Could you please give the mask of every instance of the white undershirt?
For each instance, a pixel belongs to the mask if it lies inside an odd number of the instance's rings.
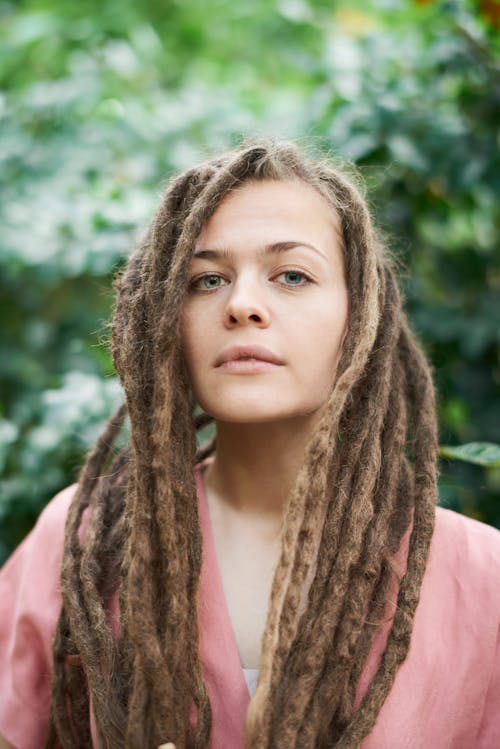
[[[250,696],[254,694],[257,684],[259,673],[259,669],[255,669],[243,668],[243,671],[245,679]]]

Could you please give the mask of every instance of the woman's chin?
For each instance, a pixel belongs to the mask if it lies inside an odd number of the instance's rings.
[[[257,411],[255,409],[227,410],[223,409],[211,414],[216,421],[221,423],[242,424],[249,424],[270,423],[280,421],[289,417],[287,414],[278,413],[274,411],[265,410],[261,409]]]
[[[266,424],[283,422],[291,419],[310,416],[310,411],[296,406],[294,407],[280,406],[276,403],[266,405],[261,402],[259,403],[247,403],[229,406],[227,403],[222,408],[219,403],[217,407],[211,409],[208,405],[203,409],[214,418],[214,420],[221,423],[242,424]]]

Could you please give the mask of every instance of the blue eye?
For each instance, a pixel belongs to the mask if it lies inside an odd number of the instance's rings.
[[[208,289],[217,288],[220,284],[221,280],[220,276],[214,275],[206,275],[200,279],[202,283],[203,287]]]
[[[301,286],[307,284],[310,279],[302,272],[291,270],[279,274],[278,278],[283,277],[284,279],[284,285],[291,286]]]
[[[223,279],[222,277],[216,274],[207,274],[194,279],[190,284],[192,289],[203,291],[208,291],[219,288],[222,285]]]

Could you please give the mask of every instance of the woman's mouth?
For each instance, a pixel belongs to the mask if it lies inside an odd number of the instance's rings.
[[[218,369],[226,373],[239,374],[255,374],[263,372],[267,372],[278,369],[281,365],[276,364],[258,359],[243,358],[234,360],[227,361],[221,364]]]
[[[217,359],[215,365],[219,369],[227,373],[242,374],[251,374],[270,371],[285,364],[273,351],[264,347],[255,345],[248,346],[233,346],[223,350]]]

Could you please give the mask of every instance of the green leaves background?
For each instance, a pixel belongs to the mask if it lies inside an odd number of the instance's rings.
[[[40,509],[55,491],[74,480],[83,456],[120,395],[105,344],[112,300],[111,279],[154,211],[165,179],[173,172],[250,134],[289,137],[355,161],[367,183],[369,203],[401,266],[406,303],[414,328],[434,366],[443,446],[479,442],[500,443],[499,365],[498,360],[500,311],[497,198],[500,178],[496,118],[500,107],[499,36],[481,3],[377,0],[362,3],[325,0],[183,0],[83,0],[77,4],[54,0],[4,1],[0,3],[0,274],[2,337],[0,352],[0,558],[4,558],[30,527]],[[470,462],[470,452],[442,449],[440,502],[500,527],[500,473],[497,456],[492,464]]]

